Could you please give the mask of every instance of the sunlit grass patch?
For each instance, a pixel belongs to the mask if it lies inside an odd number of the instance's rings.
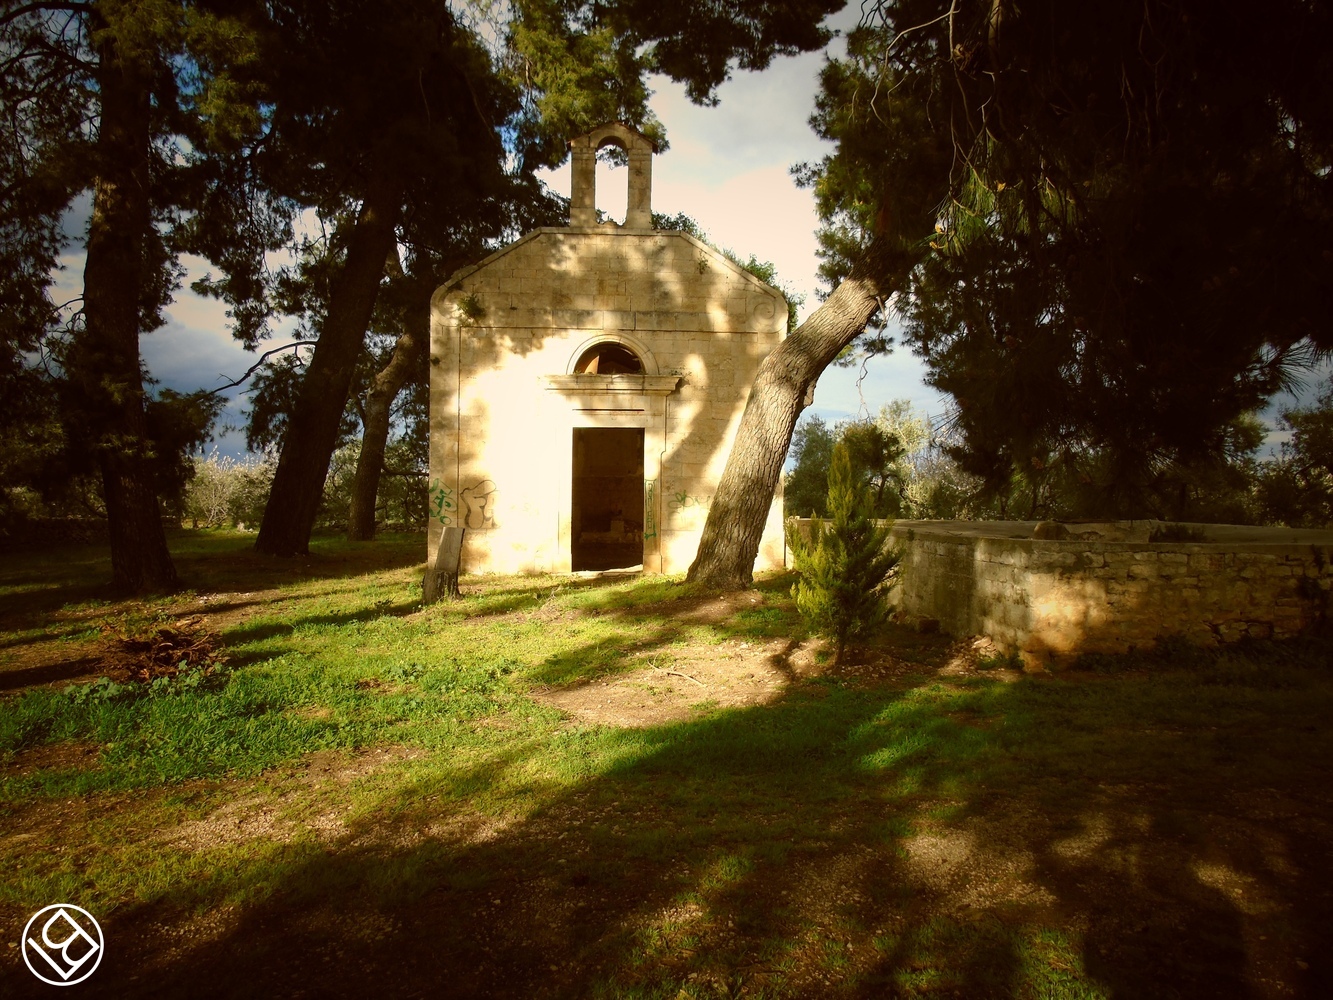
[[[743,609],[738,612],[730,628],[734,634],[761,637],[783,636],[791,634],[793,625],[789,611],[780,607],[761,607],[753,609]]]

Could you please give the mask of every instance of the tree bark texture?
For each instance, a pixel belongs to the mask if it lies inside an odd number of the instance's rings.
[[[689,570],[687,580],[718,589],[745,589],[751,585],[754,565],[768,513],[797,422],[810,387],[841,350],[859,335],[877,310],[904,281],[917,257],[890,244],[889,238],[880,235],[873,240],[852,271],[823,304],[761,363],[707,518],[696,557]]]
[[[287,429],[255,548],[262,553],[286,557],[306,553],[356,366],[377,297],[387,255],[395,244],[396,226],[402,210],[400,184],[390,177],[373,181],[356,220],[345,263],[330,298],[327,317],[303,380]]]
[[[429,296],[425,295],[408,309],[403,332],[397,340],[389,363],[375,377],[366,395],[362,442],[356,469],[348,518],[348,540],[353,541],[370,541],[374,538],[377,495],[390,427],[391,412],[394,399],[411,378],[415,367],[428,339],[430,315]]]
[[[172,590],[179,584],[165,538],[151,464],[152,447],[148,439],[139,345],[143,300],[149,279],[148,242],[153,237],[150,193],[150,81],[148,71],[132,57],[122,58],[116,39],[108,35],[100,44],[98,75],[100,118],[96,152],[98,163],[86,248],[84,280],[84,326],[74,337],[66,363],[73,423],[91,445],[101,473],[107,511],[114,587],[131,592]]]

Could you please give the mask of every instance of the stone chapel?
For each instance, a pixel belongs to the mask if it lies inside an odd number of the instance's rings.
[[[430,528],[428,558],[434,557],[443,525],[466,527],[461,569],[469,573],[569,572],[642,566],[644,572],[683,573],[692,561],[759,363],[785,336],[788,307],[782,294],[687,233],[652,229],[651,198],[652,141],[627,126],[610,123],[572,141],[572,192],[569,227],[538,229],[473,266],[457,271],[432,297],[430,356]],[[620,146],[628,156],[629,192],[624,225],[597,222],[595,204],[596,153],[607,145]],[[755,569],[780,568],[784,558],[781,494],[773,499]]]

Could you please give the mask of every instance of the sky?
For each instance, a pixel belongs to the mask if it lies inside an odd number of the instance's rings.
[[[832,150],[809,127],[824,53],[776,59],[767,70],[756,73],[738,72],[718,89],[719,105],[706,109],[688,102],[683,87],[664,78],[653,79],[652,109],[666,128],[670,148],[653,159],[653,210],[667,214],[683,212],[695,219],[713,242],[747,257],[751,254],[775,264],[779,283],[805,296],[802,319],[819,305],[815,230],[818,224],[812,193],[797,187],[789,171],[794,164],[818,160]],[[162,386],[184,392],[220,386],[244,373],[257,360],[231,337],[225,304],[193,295],[187,285],[208,269],[205,260],[186,258],[187,278],[169,309],[167,326],[142,338],[142,351],[149,374]],[[873,358],[863,370],[830,368],[819,379],[812,411],[831,423],[876,413],[894,399],[908,399],[920,414],[938,418],[944,414],[948,400],[924,383],[924,365],[901,347],[889,355]],[[617,219],[624,219],[626,183],[623,172],[598,163],[598,206]],[[55,292],[68,298],[78,294],[83,263],[81,250],[71,249]],[[238,456],[246,451],[242,432],[223,429],[215,443],[220,454]],[[239,388],[225,393],[230,401],[221,424],[241,427],[245,400]],[[556,192],[569,196],[569,164],[543,176]],[[1268,413],[1272,424],[1278,409],[1292,404],[1289,398],[1275,400]],[[264,347],[286,342],[276,337]],[[70,216],[87,218],[85,209]],[[829,51],[839,51],[836,38]]]

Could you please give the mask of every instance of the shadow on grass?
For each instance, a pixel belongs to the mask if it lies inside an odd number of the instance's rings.
[[[685,630],[666,620],[653,621],[637,617],[633,624],[614,637],[586,646],[551,654],[539,665],[528,672],[529,678],[538,684],[559,687],[580,687],[614,675],[630,672],[644,667],[643,654],[665,648],[685,634]]]
[[[4,599],[0,617],[0,650],[13,649],[19,656],[56,657],[60,662],[0,669],[0,691],[86,676],[97,663],[82,649],[51,648],[49,644],[84,634],[99,620],[129,608],[170,607],[175,597],[157,597],[123,602],[101,579],[109,572],[106,546],[69,544],[38,553],[11,554],[0,561],[0,593]],[[263,599],[250,594],[290,584],[299,579],[348,579],[414,565],[423,557],[424,536],[390,535],[373,544],[349,543],[340,538],[312,539],[312,555],[284,561],[252,552],[253,535],[181,530],[168,535],[183,589],[202,595],[239,592],[235,597],[210,604],[211,614],[260,605]],[[416,602],[394,606],[394,613],[402,613]],[[272,624],[270,634],[280,634],[285,628]]]
[[[603,616],[619,625],[619,634],[592,645],[552,654],[528,676],[539,684],[575,687],[646,667],[651,657],[646,655],[698,637],[703,629],[716,641],[793,637],[786,651],[788,656],[805,633],[804,626],[790,608],[761,603],[787,594],[790,589],[790,575],[761,578],[753,592],[761,602],[756,607],[735,604],[735,595],[720,595],[672,580],[646,580],[631,590],[622,588],[591,591],[577,608],[588,616]],[[790,675],[790,667],[782,657],[771,660],[775,667]]]
[[[179,545],[173,544],[173,557],[185,588],[207,593],[237,589],[252,591],[282,586],[297,578],[332,579],[349,577],[425,564],[425,535],[409,534],[384,534],[371,543],[353,543],[335,536],[316,536],[311,540],[310,555],[284,558],[261,555],[253,551],[253,536],[222,535],[211,537],[182,538]],[[191,532],[181,531],[182,536],[190,536]]]
[[[791,688],[775,703],[647,730],[573,730],[541,740],[523,739],[469,766],[424,766],[327,845],[313,840],[217,875],[230,894],[258,900],[203,924],[203,941],[176,939],[165,957],[153,930],[219,889],[186,890],[173,902],[126,907],[107,921],[108,938],[120,943],[83,991],[95,996],[335,996],[714,997],[1259,997],[1263,981],[1283,984],[1273,995],[1327,996],[1333,966],[1323,941],[1330,919],[1329,804],[1314,794],[1328,737],[1272,734],[1253,760],[1228,760],[1230,743],[1192,724],[1201,708],[1148,681],[1027,681],[856,690],[820,681]],[[450,826],[449,817],[472,815],[464,802],[517,788],[522,818]],[[1200,699],[1243,718],[1252,690],[1217,688]],[[567,762],[554,783],[534,777],[544,756]],[[1273,824],[1256,805],[1307,816],[1310,822]],[[1303,711],[1318,719],[1328,706],[1327,682]],[[1180,746],[1170,727],[1188,729],[1193,746]]]
[[[98,670],[102,664],[98,657],[79,657],[52,664],[0,671],[0,692],[12,691],[33,686],[49,684],[86,677]]]
[[[537,609],[556,596],[587,593],[587,600],[576,605],[580,610],[631,607],[644,603],[643,592],[670,594],[683,588],[678,582],[664,578],[644,579],[640,577],[628,577],[614,570],[611,575],[599,576],[550,575],[534,579],[530,577],[463,577],[460,581],[461,597],[453,600],[446,599],[437,606],[441,614],[454,617],[481,618]]]
[[[558,595],[598,587],[600,580],[565,577],[544,577],[537,581],[530,580],[511,582],[507,579],[499,583],[489,580],[465,577],[460,581],[461,597],[445,600],[436,606],[438,613],[448,617],[483,618],[500,616],[520,611],[539,609],[548,600]]]
[[[183,589],[205,594],[238,589],[252,592],[285,585],[299,578],[334,579],[424,564],[424,535],[387,535],[374,543],[349,543],[340,538],[318,537],[311,540],[311,555],[286,559],[259,555],[253,551],[253,535],[184,529],[168,532],[168,541]],[[110,602],[123,598],[109,587],[109,552],[105,545],[60,545],[38,552],[10,553],[0,559],[0,592],[5,595],[4,629],[20,628],[22,620],[81,604]]]

